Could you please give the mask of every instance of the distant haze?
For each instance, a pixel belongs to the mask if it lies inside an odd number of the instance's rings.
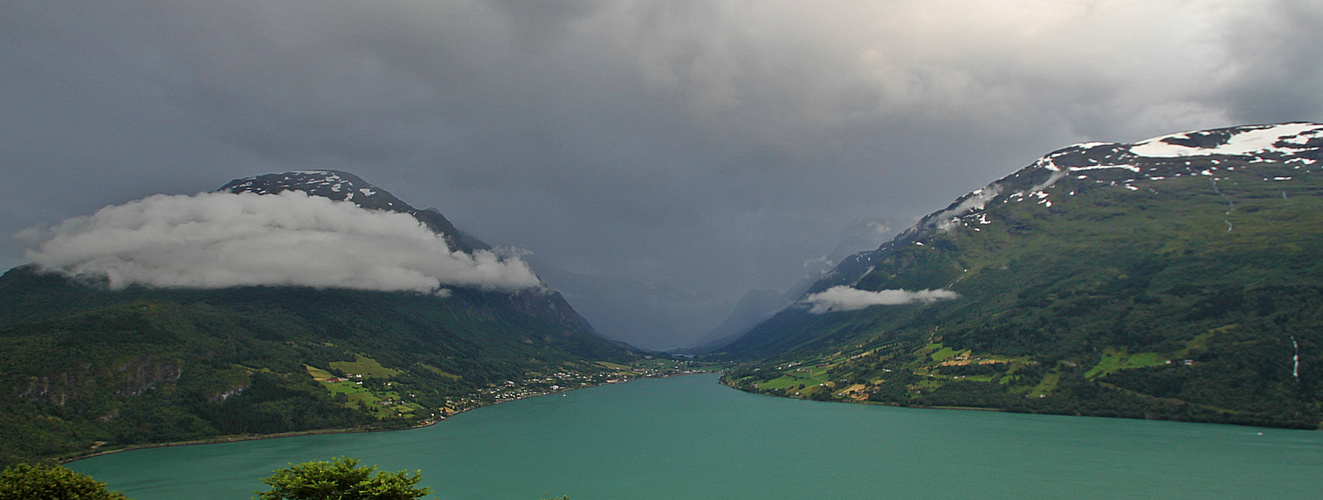
[[[77,2],[0,0],[0,231],[7,235],[158,194],[183,195],[216,189],[230,179],[289,170],[332,169],[353,172],[418,207],[435,206],[461,229],[493,244],[524,248],[568,276],[635,295],[611,297],[603,287],[578,290],[586,316],[609,335],[656,349],[690,345],[718,326],[749,290],[787,291],[851,252],[874,248],[889,234],[1059,147],[1090,140],[1130,142],[1171,132],[1248,123],[1323,121],[1323,0],[1169,2],[1036,0],[1009,2],[924,0],[831,2],[714,0],[541,2],[437,0],[251,2],[246,0]],[[30,262],[20,241],[0,253],[5,268]]]

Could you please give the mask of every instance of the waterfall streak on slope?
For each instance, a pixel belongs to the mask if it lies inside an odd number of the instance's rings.
[[[1210,181],[1212,184],[1215,192],[1226,201],[1228,208],[1224,215],[1224,221],[1227,226],[1227,232],[1231,232],[1233,228],[1233,224],[1229,219],[1231,212],[1235,209],[1235,205],[1233,201],[1221,191],[1217,183],[1217,178],[1211,178]]]
[[[1298,381],[1299,377],[1299,351],[1298,344],[1293,334],[1291,338],[1294,350],[1293,361],[1293,375]]]

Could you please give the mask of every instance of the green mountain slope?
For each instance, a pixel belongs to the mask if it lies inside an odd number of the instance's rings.
[[[219,289],[172,289],[132,286],[116,291],[84,278],[71,279],[23,266],[3,274],[0,285],[0,463],[88,453],[132,445],[325,429],[407,427],[476,405],[515,395],[576,387],[615,378],[616,369],[601,362],[628,363],[636,354],[603,338],[554,291],[539,289],[505,292],[453,287],[445,294],[280,287],[239,287]]]
[[[726,356],[747,360],[727,377],[732,387],[796,397],[909,405],[988,407],[1020,411],[1224,422],[1314,428],[1323,420],[1319,379],[1323,359],[1323,181],[1320,159],[1323,125],[1287,124],[1185,133],[1136,144],[1086,144],[1060,150],[926,218],[876,251],[858,254],[812,288],[799,307],[788,309],[723,349]],[[835,286],[865,291],[943,289],[959,294],[954,299],[824,312],[807,308]]]

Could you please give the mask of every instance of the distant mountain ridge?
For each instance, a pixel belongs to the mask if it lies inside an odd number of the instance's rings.
[[[1135,143],[1084,143],[1057,150],[929,215],[877,249],[847,258],[792,306],[721,349],[726,357],[750,360],[727,377],[731,385],[749,390],[802,397],[910,405],[991,407],[1025,411],[1316,427],[1323,421],[1323,336],[1323,179],[1323,124],[1301,122],[1233,127],[1173,134]],[[887,306],[880,296],[927,290],[948,291],[953,298]],[[836,302],[846,292],[856,303]]]

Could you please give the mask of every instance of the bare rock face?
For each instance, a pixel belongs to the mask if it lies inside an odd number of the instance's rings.
[[[115,393],[125,396],[138,396],[149,390],[171,387],[183,375],[182,363],[174,360],[157,360],[146,357],[139,357],[114,368],[120,376],[121,387]]]
[[[61,406],[93,396],[101,384],[113,389],[114,394],[127,397],[139,396],[151,390],[171,392],[183,373],[183,362],[173,359],[155,359],[151,357],[138,357],[109,368],[86,364],[78,370],[71,370],[48,375],[30,377],[25,387],[16,395],[16,399],[34,401]]]

